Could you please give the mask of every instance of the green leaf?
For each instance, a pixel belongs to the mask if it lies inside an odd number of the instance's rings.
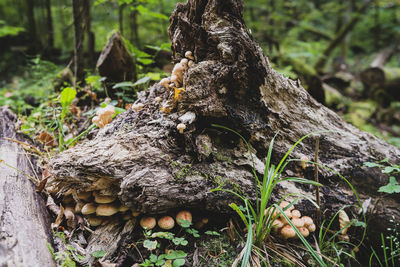
[[[400,168],[398,168],[394,166],[389,166],[385,167],[382,171],[382,173],[389,174],[393,172],[400,172]]]
[[[101,250],[99,251],[94,251],[92,254],[93,257],[97,258],[101,258],[105,256],[106,252],[107,251]]]
[[[219,233],[215,231],[206,231],[205,234],[215,236],[220,236],[220,233]]]
[[[391,194],[396,193],[400,193],[400,186],[397,181],[395,177],[391,176],[388,184],[379,188],[378,192],[381,192]]]
[[[123,87],[133,87],[134,85],[133,83],[128,81],[129,82],[120,82],[115,84],[112,88],[115,89]]]
[[[178,219],[178,221],[180,225],[182,228],[186,228],[190,227],[192,223],[190,221],[181,219]]]
[[[151,76],[148,76],[144,77],[136,81],[133,85],[134,86],[142,85],[147,83],[150,79],[151,81]]]
[[[183,259],[177,259],[173,261],[173,267],[177,267],[182,266],[185,264],[185,260]]]
[[[66,87],[61,93],[60,100],[62,107],[65,108],[69,107],[72,102],[76,96],[76,90],[70,87]]]
[[[369,167],[385,167],[382,165],[377,163],[371,162],[366,162],[365,161],[364,166]]]
[[[143,246],[149,250],[151,251],[152,250],[156,249],[158,242],[156,241],[146,240],[143,242]]]
[[[167,255],[166,253],[165,259],[172,260],[172,259],[183,258],[187,256],[187,253],[183,252],[185,251],[179,250],[171,250]]]

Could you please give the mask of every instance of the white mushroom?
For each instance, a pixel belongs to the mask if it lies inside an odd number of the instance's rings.
[[[177,129],[178,129],[180,134],[184,134],[183,133],[186,128],[186,125],[183,123],[181,123],[177,125]]]
[[[191,60],[194,60],[194,58],[191,51],[187,51],[186,53],[185,51],[185,57]]]

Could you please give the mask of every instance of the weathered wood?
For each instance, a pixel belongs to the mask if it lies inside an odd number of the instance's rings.
[[[115,82],[130,81],[135,78],[136,79],[135,65],[134,65],[132,57],[127,49],[123,40],[121,36],[118,32],[112,33],[112,35],[106,46],[104,48],[97,62],[97,66],[100,76],[107,77],[108,81]]]
[[[129,110],[99,132],[94,139],[83,143],[60,154],[52,159],[51,165],[54,178],[49,185],[57,186],[61,193],[74,189],[78,191],[99,189],[95,182],[102,178],[109,180],[108,186],[124,204],[135,210],[145,213],[157,214],[180,208],[227,213],[233,212],[227,205],[233,201],[240,202],[227,192],[210,192],[214,187],[221,186],[249,196],[254,201],[255,195],[251,156],[246,147],[235,134],[212,127],[212,123],[222,124],[238,131],[249,141],[252,148],[257,172],[262,175],[264,168],[264,160],[270,140],[279,131],[273,154],[273,163],[277,162],[299,138],[309,133],[324,130],[333,131],[320,136],[320,162],[346,176],[358,191],[362,200],[371,199],[376,211],[370,218],[380,220],[379,225],[370,231],[377,233],[389,225],[390,214],[400,220],[399,199],[389,196],[385,202],[375,202],[379,197],[378,188],[387,183],[387,178],[377,170],[361,168],[363,162],[389,158],[397,162],[400,157],[400,151],[387,143],[346,123],[336,114],[314,100],[299,84],[275,72],[247,29],[242,16],[243,7],[240,0],[188,0],[186,4],[178,3],[171,17],[169,30],[175,62],[179,61],[187,51],[192,51],[196,62],[184,75],[184,91],[178,103],[174,102],[174,95],[158,83],[139,95],[139,102],[144,104],[144,108],[138,112]],[[345,182],[332,172],[320,167],[322,211],[336,211],[344,205],[357,203],[354,195]],[[280,184],[274,193],[274,200],[287,194],[295,192],[314,197],[314,189],[308,186],[296,186],[288,182]],[[305,140],[292,152],[291,159],[306,156],[313,159],[315,139],[311,137]],[[283,175],[313,176],[313,168],[309,167],[304,171],[298,171],[295,164],[291,164]],[[312,214],[313,210],[308,201],[303,201],[298,207],[306,214]],[[176,126],[183,121],[187,127],[183,134],[178,133]],[[169,103],[172,109],[170,113],[161,112],[160,107]],[[114,235],[122,228],[107,234]],[[161,103],[154,100],[160,96]]]
[[[46,245],[46,242],[51,242],[50,218],[43,200],[40,195],[35,192],[35,188],[31,180],[23,174],[9,167],[9,165],[23,172],[33,175],[32,167],[30,160],[18,144],[2,139],[6,137],[14,139],[18,139],[14,129],[16,120],[16,116],[9,110],[5,108],[0,108],[0,160],[5,161],[0,164],[0,266],[30,266],[34,267],[39,266],[56,266]]]

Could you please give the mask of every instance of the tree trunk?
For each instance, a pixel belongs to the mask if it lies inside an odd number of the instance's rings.
[[[85,30],[88,38],[87,45],[89,60],[89,66],[94,69],[95,63],[95,36],[93,32],[91,30],[91,21],[90,8],[91,8],[89,0],[83,0],[82,2],[83,6],[83,9]]]
[[[48,40],[48,47],[51,51],[54,47],[54,33],[52,17],[51,6],[51,0],[46,0],[46,4],[47,22]]]
[[[336,114],[317,102],[296,82],[284,77],[272,69],[268,60],[247,29],[242,16],[243,6],[240,0],[188,0],[186,4],[178,3],[171,17],[169,30],[175,62],[179,61],[186,51],[192,51],[196,63],[185,72],[183,84],[184,91],[179,101],[175,101],[174,94],[158,83],[140,94],[137,102],[145,106],[139,111],[128,110],[99,132],[95,138],[63,152],[52,159],[51,166],[54,177],[49,185],[56,188],[62,194],[71,190],[101,191],[118,196],[119,201],[133,210],[150,214],[172,213],[180,208],[217,214],[234,213],[227,205],[232,202],[243,204],[229,192],[209,192],[214,188],[220,186],[248,196],[253,202],[256,196],[251,156],[246,147],[235,134],[212,127],[213,123],[224,125],[240,132],[250,143],[257,173],[262,177],[264,170],[264,161],[271,138],[279,132],[273,152],[273,162],[277,163],[297,140],[308,133],[324,130],[333,131],[320,135],[320,162],[346,176],[358,191],[362,201],[372,198],[375,214],[368,213],[372,220],[379,220],[379,224],[368,230],[375,237],[389,225],[390,215],[400,220],[399,199],[389,195],[385,202],[376,202],[379,197],[378,188],[388,182],[388,178],[377,170],[361,167],[363,162],[388,158],[395,161],[400,158],[400,150],[346,123]],[[331,213],[346,205],[357,203],[354,195],[345,182],[335,173],[319,168],[319,180],[324,186],[320,189],[322,210]],[[314,188],[281,182],[274,192],[273,202],[293,191],[314,198]],[[95,230],[95,234],[110,238],[129,239],[129,235],[120,233],[132,231],[134,224],[126,225],[120,222],[119,227],[103,226]],[[311,137],[302,142],[292,153],[290,158],[313,157],[315,138]],[[108,250],[109,243],[95,238],[88,243],[89,251],[106,249],[109,256],[119,251],[114,242],[112,249]],[[309,166],[303,171],[294,164],[289,164],[283,175],[313,177],[313,167]],[[304,214],[311,215],[314,211],[309,201],[304,200],[298,206]],[[181,135],[177,129],[177,123],[186,123],[186,128]]]
[[[30,45],[29,45],[32,50],[33,54],[34,52],[35,54],[40,46],[39,41],[37,37],[36,24],[36,22],[34,14],[34,1],[32,0],[26,0],[27,15],[28,21],[27,29],[28,29],[30,41],[31,42]]]
[[[136,47],[140,49],[140,40],[138,26],[137,19],[138,13],[139,12],[135,9],[131,11],[130,16],[130,40],[135,46]]]
[[[74,25],[74,74],[76,78],[76,83],[84,81],[83,58],[83,41],[84,37],[83,24],[83,14],[82,1],[78,0],[72,0],[73,17]]]
[[[33,176],[34,174],[30,157],[27,156],[17,143],[5,140],[4,138],[19,139],[14,129],[17,118],[10,110],[1,107],[0,112],[0,210],[1,217],[0,222],[0,266],[56,266],[46,245],[46,242],[52,242],[50,225],[51,221],[44,202],[40,195],[35,192],[35,186],[23,172]]]
[[[119,30],[122,36],[123,35],[124,35],[123,18],[123,13],[124,7],[127,5],[125,4],[120,4],[118,8],[118,18],[119,26]]]

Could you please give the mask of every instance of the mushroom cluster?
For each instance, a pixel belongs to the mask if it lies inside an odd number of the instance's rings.
[[[75,194],[73,193],[68,194],[64,195],[62,202],[65,206],[65,210],[70,210],[76,214],[82,214],[87,220],[90,225],[94,227],[103,224],[107,223],[109,219],[118,217],[124,220],[129,220],[135,217],[139,216],[139,213],[131,210],[127,207],[120,203],[115,194],[106,190],[97,190],[95,191],[82,191]]]
[[[179,101],[182,95],[181,95],[184,90],[183,81],[184,74],[187,70],[189,68],[194,65],[194,58],[191,51],[187,51],[184,58],[179,62],[175,64],[170,77],[164,78],[160,81],[160,84],[165,87],[168,91],[174,89],[174,95],[172,103],[168,101],[164,103],[161,109],[164,113],[169,113],[173,108],[173,103]]]
[[[151,216],[145,216],[141,218],[140,222],[140,226],[144,229],[150,230],[154,228],[155,228],[157,224],[159,228],[163,230],[170,230],[174,228],[175,226],[175,222],[180,226],[181,226],[182,220],[184,221],[188,221],[192,224],[193,218],[191,212],[186,210],[185,210],[178,212],[175,217],[175,220],[172,216],[166,215],[162,216],[157,221],[156,218]],[[203,218],[195,222],[195,228],[199,229],[203,227],[204,227],[204,225],[208,223],[208,219],[207,218]]]
[[[290,220],[294,226],[298,229],[302,236],[307,237],[310,232],[314,232],[316,230],[316,226],[313,221],[309,216],[301,216],[300,211],[294,209],[293,205],[284,210],[290,203],[285,201],[282,201],[279,206],[283,210],[285,214]],[[273,207],[269,207],[264,213],[271,218],[276,218],[272,224],[273,232],[284,239],[294,238],[298,237],[295,231],[283,215],[277,209]]]
[[[104,108],[99,108],[101,109],[97,110],[96,115],[97,116],[93,117],[92,122],[96,124],[99,128],[103,128],[106,125],[111,122],[112,118],[112,117],[115,113],[115,109],[114,106],[110,105],[108,105]]]

